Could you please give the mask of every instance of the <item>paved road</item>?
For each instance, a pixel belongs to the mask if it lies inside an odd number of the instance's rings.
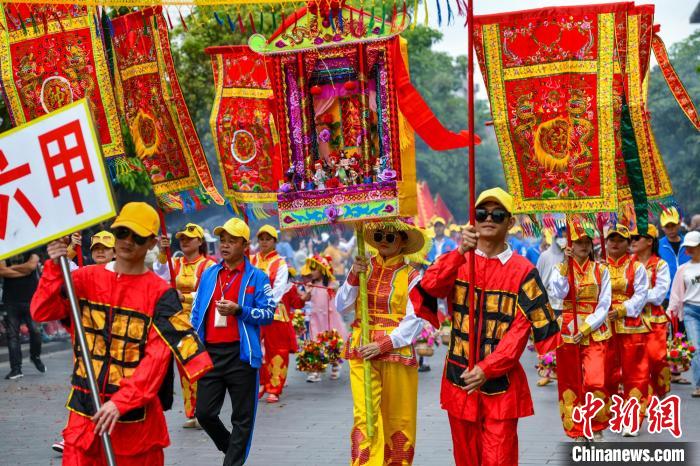
[[[289,385],[281,402],[275,405],[260,403],[251,455],[248,463],[252,466],[289,465],[322,466],[347,464],[349,456],[349,433],[352,421],[351,400],[346,370],[338,381],[325,380],[318,384],[305,383],[303,375],[292,369]],[[29,363],[24,364],[25,377],[17,381],[0,380],[0,436],[1,446],[0,465],[59,465],[60,457],[50,450],[50,444],[58,438],[67,416],[63,407],[67,394],[71,354],[64,351],[44,357],[49,370],[45,375],[38,374]],[[535,386],[534,356],[527,351],[522,360],[530,378],[535,405],[536,415],[522,420],[519,426],[520,463],[533,465],[564,464],[557,450],[558,442],[564,440],[559,417],[555,384],[540,389]],[[420,374],[418,433],[415,466],[453,465],[450,433],[447,419],[438,402],[440,375],[444,351],[441,347],[432,359],[433,372]],[[221,464],[222,457],[202,431],[181,429],[182,409],[178,406],[167,414],[172,444],[166,451],[166,465],[204,466]],[[700,439],[700,400],[691,400],[689,387],[673,386],[682,399],[684,441]],[[631,442],[646,440],[673,440],[669,433],[651,436],[645,432],[637,439],[624,439]],[[0,364],[0,375],[9,370],[6,364]],[[223,414],[228,419],[231,411],[225,407]]]

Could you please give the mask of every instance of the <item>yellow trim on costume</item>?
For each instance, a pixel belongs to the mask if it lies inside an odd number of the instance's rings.
[[[259,99],[268,99],[273,97],[273,91],[270,89],[239,88],[225,88],[222,93],[222,97],[233,98],[240,97],[244,98]]]
[[[596,73],[597,69],[597,64],[593,61],[577,61],[572,60],[566,61],[533,65],[507,68],[503,71],[504,75],[504,80],[510,80],[530,78],[546,75],[564,74],[571,73]]]

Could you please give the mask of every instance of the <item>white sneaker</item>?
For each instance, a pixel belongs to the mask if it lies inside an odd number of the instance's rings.
[[[597,431],[593,433],[593,437],[592,441],[595,442],[600,442],[604,441],[604,436],[603,431]]]
[[[632,432],[630,428],[629,427],[625,427],[623,430],[622,436],[625,437],[638,437],[639,433],[639,431]]]
[[[315,372],[308,374],[306,381],[310,383],[316,383],[321,381],[321,377],[319,373]]]
[[[57,442],[52,445],[52,449],[57,452],[62,454],[64,450],[64,441],[62,440],[58,442]]]

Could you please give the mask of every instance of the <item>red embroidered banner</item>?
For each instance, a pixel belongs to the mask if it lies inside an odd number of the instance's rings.
[[[477,55],[488,90],[496,133],[509,189],[514,198],[516,212],[542,213],[551,212],[598,212],[615,210],[617,203],[615,167],[615,121],[616,111],[613,100],[615,34],[616,18],[625,15],[628,3],[594,6],[553,8],[475,17]]]
[[[211,57],[216,89],[216,93],[210,123],[224,184],[224,194],[233,201],[244,203],[273,203],[277,201],[277,192],[283,179],[275,100],[266,64],[266,59],[246,46],[212,47],[205,50]]]
[[[116,66],[116,88],[117,100],[133,139],[137,154],[146,168],[161,206],[167,210],[198,208],[213,201],[217,204],[224,204],[223,199],[214,185],[205,155],[185,103],[174,68],[166,24],[159,7],[129,14],[116,18],[112,22],[114,32],[113,47]]]
[[[19,125],[86,97],[98,130],[104,156],[109,158],[123,155],[124,151],[119,121],[115,105],[112,87],[105,57],[95,8],[81,6],[28,4],[4,4],[0,16],[0,44],[2,83],[11,118],[14,125]]]

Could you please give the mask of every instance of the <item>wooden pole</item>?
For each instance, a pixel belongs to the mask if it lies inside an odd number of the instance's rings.
[[[167,247],[165,250],[170,277],[171,288],[176,288],[176,279],[173,266],[171,248]],[[164,237],[168,237],[167,228],[164,214],[161,208],[157,209],[160,220],[161,233]]]
[[[360,314],[361,318],[361,345],[367,345],[370,341],[368,306],[367,283],[367,277],[366,272],[359,273],[359,300],[356,307]],[[368,360],[363,360],[364,380],[364,390],[366,417],[367,434],[369,438],[373,438],[375,433],[372,389],[371,388],[371,362]],[[358,254],[361,257],[365,257],[365,247],[363,231],[363,225],[359,222],[356,227],[356,231]]]
[[[468,128],[470,137],[469,146],[469,218],[472,224],[475,225],[475,204],[476,200],[475,187],[475,151],[474,130],[475,126],[474,97],[474,41],[473,0],[468,0],[467,4],[468,58],[468,67],[467,74],[468,82],[467,86],[468,100]],[[470,371],[474,366],[476,361],[476,353],[478,349],[476,346],[476,336],[479,330],[474,328],[475,306],[475,295],[476,291],[475,282],[475,255],[473,251],[469,256],[469,273],[468,296],[469,318],[469,346],[470,348],[469,355],[468,367]]]

